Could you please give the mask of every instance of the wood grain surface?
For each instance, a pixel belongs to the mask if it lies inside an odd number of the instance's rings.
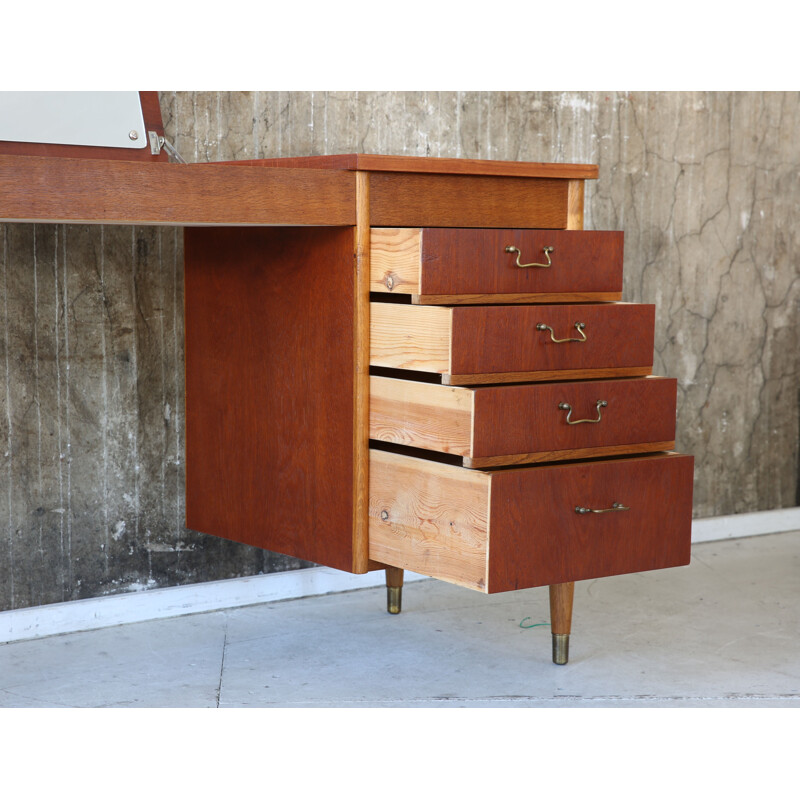
[[[440,175],[376,172],[371,174],[370,193],[371,225],[378,227],[427,227],[530,228],[562,229],[566,227],[568,216],[568,182],[563,180],[461,175]]]
[[[599,303],[620,301],[623,293],[619,292],[563,292],[501,294],[429,295],[411,295],[411,303],[415,305],[467,305],[512,304],[574,303]]]
[[[371,237],[371,291],[432,296],[477,295],[490,302],[494,294],[503,297],[518,295],[533,297],[544,295],[558,296],[568,301],[572,295],[593,296],[622,292],[623,233],[612,231],[588,231],[437,228],[374,228]],[[548,263],[544,248],[553,248],[549,255],[553,266],[520,268],[516,263]],[[518,248],[519,254],[506,252],[507,245]]]
[[[529,453],[654,442],[662,443],[675,439],[677,380],[669,378],[649,378],[485,387],[474,389],[474,428],[471,455],[476,458],[517,453]],[[600,423],[567,424],[568,411],[558,408],[563,401],[572,407],[570,421],[598,418],[598,400],[606,401],[607,406],[599,410]]]
[[[370,557],[378,562],[407,569],[481,591],[485,591],[487,567],[489,474],[375,450],[370,451]]]
[[[193,529],[347,571],[364,567],[354,554],[354,234],[352,228],[198,228],[185,231],[186,429],[186,485],[187,525]]]
[[[544,370],[506,373],[474,373],[462,375],[442,374],[441,381],[444,385],[477,385],[481,384],[530,382],[599,379],[625,377],[647,376],[651,374],[652,366],[639,367]]]
[[[472,452],[473,405],[474,395],[471,389],[375,376],[370,377],[370,413],[369,438],[381,441],[465,456],[470,456]]]
[[[642,304],[613,303],[598,305],[481,306],[460,306],[452,308],[452,340],[450,373],[454,375],[638,367],[651,367],[653,360],[655,306]],[[536,326],[541,323],[550,326],[556,339],[580,338],[574,325],[583,322],[586,341],[553,342],[549,331],[539,331]]]
[[[464,465],[474,468],[670,449],[674,447],[677,381],[669,378],[651,378],[477,387],[455,387],[372,375],[370,382],[370,437],[380,441],[465,456]],[[560,403],[567,402],[574,408],[569,420],[597,419],[597,400],[604,400],[608,406],[600,409],[601,421],[567,425],[567,411],[558,408]]]
[[[571,180],[569,183],[568,198],[568,214],[567,229],[572,230],[582,230],[584,227],[584,208],[585,182],[582,180]]]
[[[371,453],[370,522],[370,554],[375,560],[490,593],[684,565],[689,562],[691,536],[693,457],[675,453],[494,471],[476,471],[374,449]],[[578,515],[576,505],[602,511],[618,501],[629,510]]]
[[[409,306],[372,302],[370,306],[370,364],[374,366],[419,370],[429,372],[447,372],[450,362],[450,346],[452,322],[452,310],[448,308],[421,306]]]
[[[404,583],[404,569],[388,566],[385,569],[385,583],[388,588],[402,588]]]
[[[684,565],[690,561],[692,506],[693,457],[674,453],[624,459],[506,470],[492,473],[492,507],[490,530],[489,592],[497,592]],[[609,508],[617,501],[631,509],[619,512],[576,514],[576,505],[600,510]]]
[[[370,291],[406,294],[418,294],[421,290],[422,249],[422,238],[423,230],[419,228],[381,228],[373,227],[370,236]]]
[[[139,163],[127,161],[0,155],[0,220],[165,225],[355,225],[355,176],[349,172],[293,169],[255,170],[246,167],[199,164]]]
[[[489,306],[436,307],[373,302],[371,306],[372,322],[370,363],[375,366],[435,372],[448,376],[451,383],[507,381],[509,375],[525,380],[531,375],[541,374],[540,379],[558,378],[560,372],[570,373],[570,377],[592,377],[648,374],[653,363],[654,305],[618,303],[591,305]],[[550,325],[556,339],[580,338],[574,326],[579,322],[585,323],[586,341],[552,342],[549,331],[536,330],[539,323]]]
[[[356,175],[356,201],[357,223],[354,232],[355,271],[353,373],[354,425],[353,429],[354,491],[354,542],[353,571],[359,573],[367,572],[369,559],[368,526],[369,441],[370,395],[369,357],[370,323],[369,276],[370,272],[369,221],[369,173],[359,171]],[[319,256],[327,258],[322,251]]]
[[[52,144],[44,143],[14,142],[0,141],[0,155],[10,155],[117,160],[144,162],[168,162],[169,158],[166,150],[162,149],[160,154],[156,156],[151,154],[149,144],[140,149]],[[144,122],[146,131],[153,131],[163,137],[164,129],[157,90],[151,92],[139,92]]]
[[[571,631],[571,626],[574,596],[574,582],[568,582],[549,586],[549,598],[551,621],[551,633],[569,635]]]
[[[388,172],[529,177],[536,178],[553,178],[573,180],[582,185],[583,179],[596,179],[598,175],[598,165],[507,161],[365,154],[330,155],[263,159],[235,162],[258,166],[271,166],[275,167],[292,166],[304,168],[363,170],[374,172]]]
[[[568,449],[553,451],[542,451],[504,456],[494,456],[474,458],[463,457],[462,466],[472,469],[484,469],[505,466],[519,466],[523,465],[586,459],[671,451],[676,446],[673,440],[618,445],[609,445],[593,447]]]

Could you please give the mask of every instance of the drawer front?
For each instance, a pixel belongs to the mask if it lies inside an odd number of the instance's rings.
[[[648,378],[467,388],[372,376],[370,382],[370,439],[462,456],[464,466],[474,468],[669,450],[674,448],[677,380],[669,378]]]
[[[396,294],[411,294],[421,303],[488,302],[608,301],[620,299],[622,289],[623,233],[610,231],[522,230],[506,229],[498,230],[430,228],[372,228],[370,253],[371,291]],[[518,266],[536,264],[545,266]]]
[[[440,373],[448,385],[603,377],[646,376],[652,371],[655,309],[653,305],[617,303],[591,305],[481,306],[443,307],[372,303],[370,363],[375,366]]]
[[[456,175],[444,175],[372,172],[369,177],[369,202],[370,224],[377,227],[447,227],[563,229],[567,227],[569,210],[569,181],[559,179]]]
[[[493,474],[490,526],[491,552],[488,583],[491,591],[506,591],[533,585],[554,584],[684,565],[690,562],[693,477],[693,457],[674,453],[608,461],[589,462],[503,471]],[[609,511],[617,502],[628,510]]]
[[[685,565],[690,561],[693,457],[668,454],[494,471],[479,471],[373,450],[370,459],[370,558],[488,593]],[[616,502],[625,508],[612,511]]]

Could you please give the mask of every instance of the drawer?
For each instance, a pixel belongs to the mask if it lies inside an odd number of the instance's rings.
[[[499,306],[418,306],[406,304],[373,302],[371,306],[370,362],[372,366],[441,374],[443,383],[450,385],[526,381],[643,376],[652,372],[655,309],[654,305],[618,303],[577,305]]]
[[[480,175],[447,175],[382,172],[371,172],[369,178],[369,212],[371,225],[377,227],[531,228],[553,229],[566,228],[569,221],[570,181],[561,179],[488,176]]]
[[[488,593],[685,565],[690,561],[693,457],[673,453],[604,461],[581,462],[490,471],[479,471],[376,450],[370,452],[369,526],[370,558],[382,563],[407,569]],[[620,503],[625,510],[607,510]]]
[[[377,376],[370,376],[370,439],[462,456],[463,466],[475,468],[670,450],[674,447],[677,379],[654,377],[613,380],[470,387],[452,386]]]
[[[371,292],[412,295],[414,302],[429,304],[467,302],[509,302],[612,301],[621,299],[623,258],[623,232],[610,231],[417,228],[372,228],[371,233],[370,260]],[[551,261],[550,267],[520,266],[534,263],[545,264]],[[508,253],[508,247],[517,249]]]

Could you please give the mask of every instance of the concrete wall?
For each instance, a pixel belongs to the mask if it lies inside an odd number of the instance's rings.
[[[723,93],[163,93],[160,100],[168,137],[189,162],[347,152],[599,163],[601,177],[587,189],[587,228],[625,230],[625,300],[657,303],[655,372],[679,378],[678,448],[696,455],[695,515],[701,517],[798,505],[798,340],[800,172],[800,99],[797,94]],[[184,529],[183,454],[182,248],[178,229],[0,224],[0,610],[298,567],[303,563],[202,535]]]

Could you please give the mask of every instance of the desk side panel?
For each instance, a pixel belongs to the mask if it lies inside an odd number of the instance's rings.
[[[193,529],[351,572],[353,563],[354,306],[353,228],[340,228],[198,228],[185,230],[186,424],[187,525]]]

